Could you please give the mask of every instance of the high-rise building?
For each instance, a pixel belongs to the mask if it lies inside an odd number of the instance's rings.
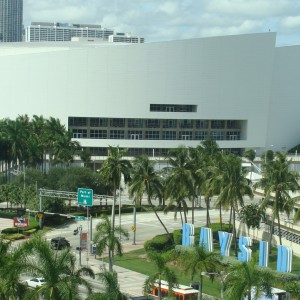
[[[23,0],[0,0],[0,42],[18,42],[22,41],[23,15]]]
[[[91,38],[101,38],[104,40],[108,40],[108,36],[113,34],[113,30],[101,27],[101,25],[79,24],[58,23],[44,22],[32,22],[31,25],[27,26],[25,30],[25,41],[28,42],[59,41],[71,41],[72,37]]]
[[[111,42],[130,43],[144,43],[144,38],[132,35],[131,33],[117,33],[113,35],[110,35],[108,39],[110,43]]]

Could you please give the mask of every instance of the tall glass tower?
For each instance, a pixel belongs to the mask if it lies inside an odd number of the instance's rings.
[[[18,42],[22,41],[23,15],[23,0],[0,0],[0,42]]]

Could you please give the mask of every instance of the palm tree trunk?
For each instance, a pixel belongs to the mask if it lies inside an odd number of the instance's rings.
[[[150,197],[148,195],[148,203],[150,203],[150,205],[156,216],[159,221],[165,230],[169,237],[169,239],[173,242],[174,242],[173,239],[171,235],[167,229],[164,224],[161,220],[157,213],[157,212],[152,202]]]
[[[194,212],[195,204],[194,206],[195,202],[195,198],[193,195],[192,202],[192,224],[194,224]]]
[[[159,276],[158,289],[158,299],[160,300],[161,298],[161,279]]]
[[[198,300],[202,300],[202,287],[203,281],[203,277],[200,273],[199,281],[199,285],[198,296]]]
[[[272,221],[270,226],[270,230],[269,243],[269,253],[271,253],[272,241],[273,236],[274,224],[275,220],[273,216]]]
[[[219,206],[219,210],[220,222],[220,229],[222,232],[222,207],[220,202]]]
[[[115,225],[115,212],[116,194],[116,185],[114,182],[114,189],[113,200],[111,216],[111,226],[112,234],[114,237]],[[111,272],[113,271],[114,259],[114,250],[109,248],[109,271]]]
[[[236,234],[235,219],[235,209],[236,208],[232,207],[233,219],[233,231],[234,239],[235,253],[236,258],[237,256],[237,238]]]
[[[210,225],[210,221],[209,206],[209,197],[205,197],[206,207],[206,227],[209,227]]]
[[[282,240],[281,229],[280,218],[279,213],[279,209],[277,213],[278,225],[278,229],[279,233],[278,231],[279,236],[279,240],[281,246],[282,244]]]

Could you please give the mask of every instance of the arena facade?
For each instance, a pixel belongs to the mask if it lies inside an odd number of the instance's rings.
[[[300,143],[300,124],[299,120],[300,104],[300,46],[276,47],[276,33],[264,33],[204,38],[139,44],[119,44],[87,42],[0,43],[0,97],[2,105],[0,112],[0,117],[14,119],[19,115],[42,115],[46,118],[52,117],[59,118],[73,133],[73,138],[79,141],[83,147],[89,147],[94,155],[106,156],[108,145],[126,147],[132,156],[143,153],[156,156],[162,155],[170,148],[175,148],[180,145],[197,146],[204,139],[210,138],[216,140],[221,148],[229,148],[236,153],[249,148],[256,149],[259,154],[271,148],[275,150],[290,149]]]

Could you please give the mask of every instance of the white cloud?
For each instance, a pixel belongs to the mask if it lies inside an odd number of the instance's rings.
[[[300,25],[300,16],[290,16],[283,18],[281,21],[281,25],[284,27],[288,28],[292,28],[299,27]]]
[[[24,24],[29,25],[31,21],[41,21],[75,23],[99,24],[106,27],[111,28],[119,32],[130,32],[145,37],[147,41],[154,41],[201,37],[206,36],[260,32],[266,32],[269,28],[273,31],[278,31],[281,42],[286,32],[289,42],[294,40],[294,44],[300,44],[300,38],[297,31],[300,24],[300,18],[297,14],[300,8],[300,1],[295,0],[179,0],[63,0],[24,0]]]

